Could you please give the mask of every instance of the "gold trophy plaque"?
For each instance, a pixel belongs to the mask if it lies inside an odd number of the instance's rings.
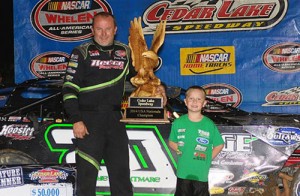
[[[130,79],[131,84],[135,87],[135,89],[128,98],[128,106],[125,110],[122,121],[125,122],[160,123],[170,123],[167,118],[165,106],[166,98],[164,89],[159,78],[154,75],[154,70],[159,63],[159,58],[157,53],[164,41],[165,34],[166,20],[159,23],[154,34],[150,49],[148,49],[144,36],[141,23],[141,17],[134,19],[131,23],[129,31],[129,46],[131,50],[132,63],[137,73],[136,75]]]

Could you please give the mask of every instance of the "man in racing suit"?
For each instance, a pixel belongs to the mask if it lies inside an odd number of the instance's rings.
[[[121,103],[124,91],[124,84],[126,77],[130,78],[129,73],[135,74],[131,63],[130,50],[128,46],[113,39],[117,29],[114,17],[110,13],[102,12],[95,15],[92,26],[93,39],[92,40],[77,47],[72,51],[67,68],[62,92],[63,92],[64,107],[71,123],[73,123],[73,132],[76,139],[77,150],[76,151],[77,176],[76,190],[77,196],[94,196],[95,194],[97,176],[101,160],[104,159],[109,177],[111,196],[132,196],[133,192],[130,180],[128,142],[128,137],[126,133],[125,124],[120,122],[121,114]]]

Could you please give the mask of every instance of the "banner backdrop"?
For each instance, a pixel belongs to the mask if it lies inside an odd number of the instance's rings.
[[[15,64],[15,82],[20,83],[28,79],[43,77],[63,76],[71,49],[91,38],[90,30],[93,15],[100,11],[112,12],[116,17],[118,25],[117,40],[128,43],[130,21],[137,17],[141,17],[143,29],[149,48],[157,24],[162,20],[167,20],[166,34],[165,41],[158,54],[161,59],[161,63],[157,68],[156,75],[169,86],[175,86],[186,88],[192,85],[200,85],[206,88],[209,97],[225,103],[248,111],[286,113],[300,113],[300,87],[299,83],[300,59],[300,5],[298,0],[263,0],[259,1],[243,0],[192,0],[165,0],[161,1],[147,0],[85,0],[81,1],[59,0],[14,0],[14,42]]]

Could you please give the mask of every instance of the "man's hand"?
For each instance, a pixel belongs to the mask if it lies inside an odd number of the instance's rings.
[[[85,135],[88,135],[89,133],[85,125],[82,121],[80,121],[73,124],[73,133],[76,139],[77,138],[83,139]]]

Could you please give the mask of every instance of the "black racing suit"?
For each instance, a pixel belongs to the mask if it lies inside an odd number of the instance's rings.
[[[89,134],[82,139],[76,139],[77,147],[76,154],[77,176],[77,196],[95,196],[96,180],[101,160],[104,159],[109,176],[110,189],[112,196],[129,196],[133,195],[130,179],[128,141],[125,125],[119,121],[121,117],[120,106],[124,91],[124,85],[126,77],[130,72],[134,74],[133,68],[131,64],[130,51],[128,46],[115,40],[114,45],[102,47],[93,40],[80,45],[72,51],[67,68],[62,92],[64,101],[64,107],[71,123],[83,121],[87,128]]]

